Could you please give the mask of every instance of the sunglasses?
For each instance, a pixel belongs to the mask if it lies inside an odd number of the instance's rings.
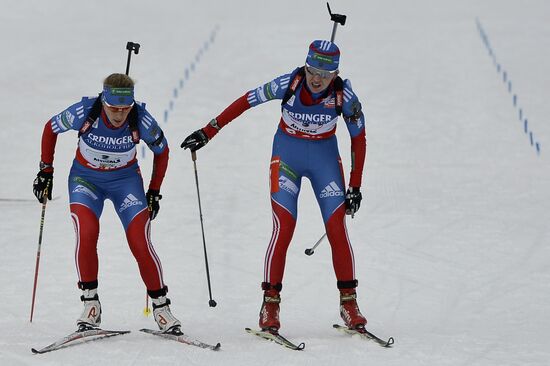
[[[326,79],[330,78],[338,72],[338,70],[329,71],[316,68],[311,66],[306,63],[305,68],[306,72],[312,76],[314,77],[319,75],[322,79]]]
[[[103,103],[104,103],[105,108],[109,110],[111,112],[126,112],[128,111],[133,107],[134,103],[133,101],[131,105],[111,105],[104,101]]]

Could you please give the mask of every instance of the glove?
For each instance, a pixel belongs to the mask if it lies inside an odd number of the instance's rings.
[[[352,215],[352,217],[359,210],[361,201],[362,199],[362,195],[359,187],[349,187],[346,194],[345,198],[346,214],[348,215]]]
[[[43,171],[45,170],[40,170],[37,175],[33,183],[33,192],[36,197],[40,203],[45,203],[46,196],[48,200],[52,200],[53,181],[53,171],[49,172]]]
[[[191,134],[182,142],[181,147],[185,149],[189,148],[192,152],[194,152],[206,145],[209,140],[207,136],[202,129],[199,129]]]
[[[160,191],[159,190],[155,190],[149,189],[146,194],[147,203],[151,221],[152,220],[154,220],[158,214],[160,207],[159,201],[162,199],[162,195],[160,195]]]

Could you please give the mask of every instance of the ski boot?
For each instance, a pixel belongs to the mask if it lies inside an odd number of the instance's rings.
[[[366,318],[362,315],[358,307],[356,300],[357,295],[356,294],[355,288],[351,288],[347,289],[340,289],[340,314],[346,326],[350,329],[364,329],[367,322]]]
[[[151,296],[153,307],[153,312],[154,318],[160,330],[165,333],[181,334],[181,322],[176,318],[172,314],[169,306],[171,302],[165,295],[154,298]]]
[[[80,300],[84,303],[84,309],[80,317],[78,318],[77,323],[79,330],[85,330],[91,328],[96,328],[100,326],[101,320],[101,306],[97,292],[97,288],[92,289],[84,289]]]
[[[279,312],[280,310],[279,305],[281,301],[280,292],[282,285],[278,284],[280,286],[272,286],[268,283],[262,283],[262,287],[264,290],[263,301],[260,312],[259,317],[259,327],[264,331],[277,332],[280,327]]]

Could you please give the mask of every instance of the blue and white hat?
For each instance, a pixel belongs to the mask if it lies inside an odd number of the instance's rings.
[[[134,87],[114,87],[104,86],[102,96],[102,101],[109,105],[114,106],[131,106],[134,102]]]
[[[306,62],[308,65],[318,69],[329,71],[334,71],[338,69],[339,65],[340,51],[337,45],[329,41],[321,40],[315,40],[310,44],[308,53],[307,55]]]

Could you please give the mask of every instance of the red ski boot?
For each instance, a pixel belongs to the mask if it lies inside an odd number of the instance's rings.
[[[276,331],[280,328],[279,313],[279,304],[281,300],[280,298],[279,291],[273,289],[264,291],[263,301],[259,316],[259,326],[262,330],[266,331]]]
[[[353,329],[364,328],[367,322],[366,318],[362,315],[358,307],[356,300],[357,295],[355,289],[340,289],[340,314],[345,323],[348,328]]]

